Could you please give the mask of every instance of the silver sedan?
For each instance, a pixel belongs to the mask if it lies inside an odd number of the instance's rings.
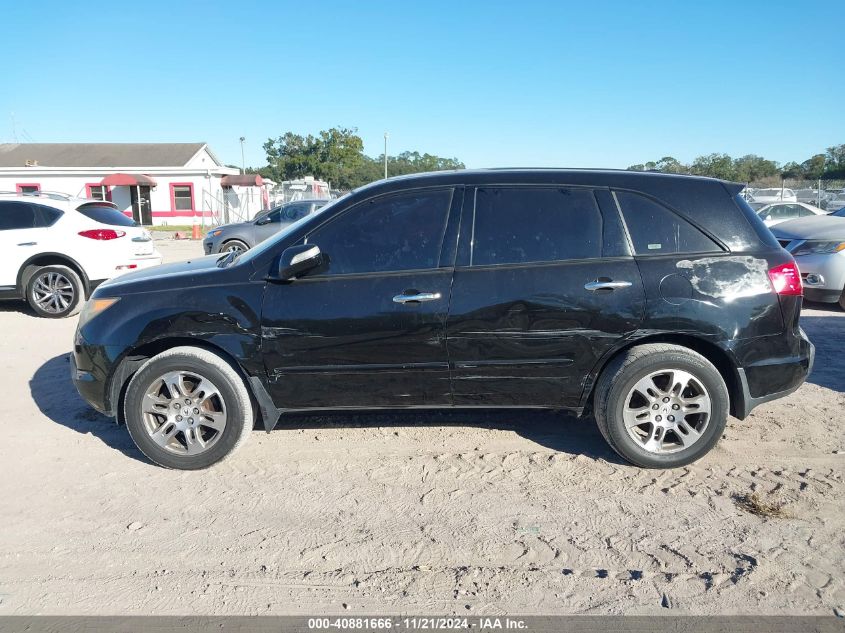
[[[845,208],[830,215],[808,217],[784,222],[771,228],[772,232],[782,246],[794,256],[800,270],[804,286],[804,294],[807,300],[820,302],[837,303],[845,310]]]

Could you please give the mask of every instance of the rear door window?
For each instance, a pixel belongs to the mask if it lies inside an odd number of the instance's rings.
[[[602,241],[602,219],[593,191],[560,187],[483,187],[476,190],[471,259],[471,266],[526,263],[596,258],[601,257]]]
[[[618,191],[613,193],[619,203],[636,255],[658,255],[684,253],[715,252],[722,252],[721,247],[700,230],[663,205],[645,196],[630,192]]]
[[[91,204],[78,207],[78,212],[92,220],[101,224],[116,226],[137,226],[137,224],[133,219],[128,217],[116,209],[106,206]]]
[[[33,206],[27,203],[14,201],[0,202],[0,230],[30,229],[36,227],[36,219],[35,210]]]

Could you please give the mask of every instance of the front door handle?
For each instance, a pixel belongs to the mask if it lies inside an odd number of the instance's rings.
[[[419,303],[441,299],[441,293],[437,292],[436,293],[424,292],[425,293],[400,294],[393,297],[393,302],[401,304],[414,303]]]
[[[585,284],[584,288],[589,291],[608,290],[612,290],[630,287],[633,282],[626,281],[596,280]]]
[[[16,245],[21,246],[33,246],[37,245],[37,242],[25,242],[23,243],[19,243]]]

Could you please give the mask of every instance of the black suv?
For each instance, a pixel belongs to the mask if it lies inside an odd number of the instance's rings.
[[[123,420],[140,450],[160,466],[188,469],[204,468],[227,456],[246,438],[257,420],[269,432],[285,412],[336,409],[476,407],[542,407],[593,415],[609,444],[630,462],[646,467],[676,467],[707,454],[721,436],[729,413],[742,420],[756,405],[790,393],[801,385],[812,367],[814,348],[798,325],[802,299],[801,279],[795,264],[739,194],[741,185],[711,179],[651,173],[585,170],[487,170],[432,173],[385,180],[356,190],[245,253],[209,256],[123,276],[99,286],[81,315],[74,346],[72,376],[81,395],[98,410]]]

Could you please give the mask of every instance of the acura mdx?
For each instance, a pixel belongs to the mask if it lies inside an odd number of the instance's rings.
[[[267,432],[289,411],[421,408],[550,408],[593,417],[610,446],[631,463],[663,469],[687,464],[706,454],[720,439],[729,414],[743,420],[755,406],[791,393],[804,382],[812,366],[814,349],[799,325],[802,296],[801,276],[791,255],[782,248],[740,194],[741,185],[708,178],[624,171],[531,169],[441,172],[388,179],[355,190],[246,252],[207,256],[124,275],[99,286],[81,313],[72,356],[72,375],[79,392],[93,407],[124,422],[141,452],[158,465],[184,469],[204,468],[231,454],[258,422]]]

